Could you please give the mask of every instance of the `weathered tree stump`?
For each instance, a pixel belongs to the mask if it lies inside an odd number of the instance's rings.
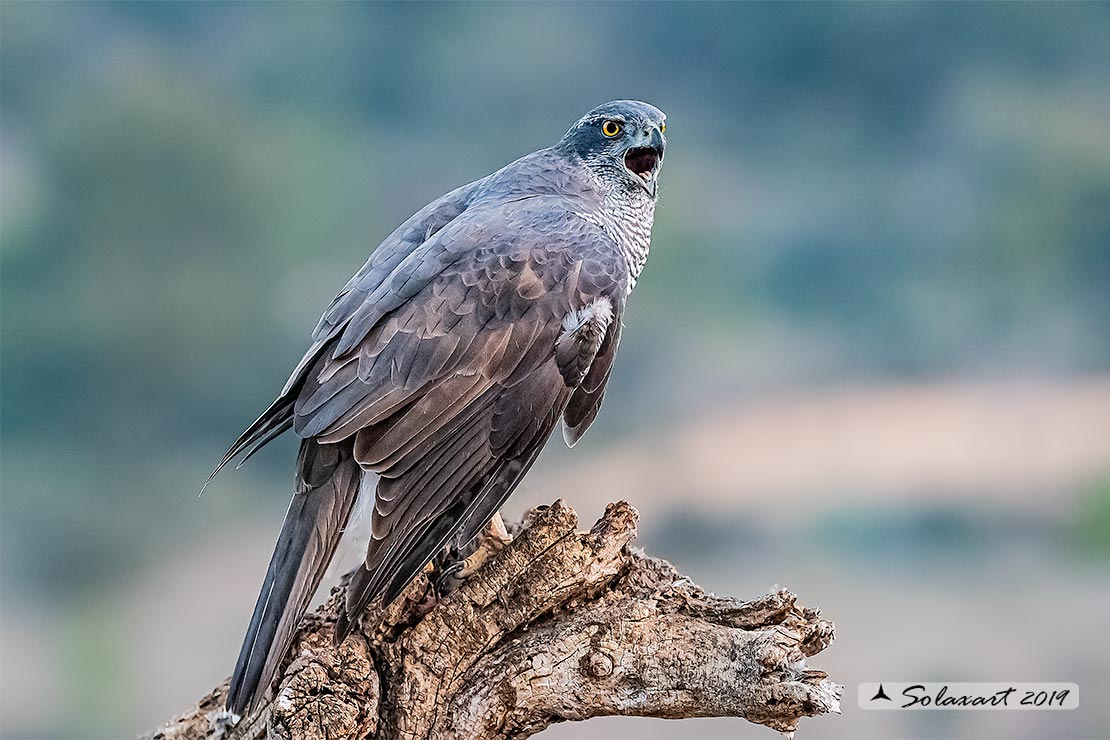
[[[147,740],[190,740],[202,738],[318,740],[517,739],[529,737],[554,723],[610,715],[674,718],[733,715],[791,734],[801,717],[839,711],[840,687],[805,662],[833,640],[833,625],[815,610],[798,606],[795,595],[783,589],[748,602],[709,595],[663,560],[648,557],[632,548],[638,513],[625,502],[612,504],[590,532],[577,532],[577,514],[562,501],[530,513],[515,539],[458,588],[427,610],[428,579],[421,575],[385,613],[367,613],[360,629],[336,649],[331,632],[343,596],[340,588],[303,624],[290,659],[268,703],[233,726],[223,710],[227,682],[200,700],[193,709],[143,738]]]

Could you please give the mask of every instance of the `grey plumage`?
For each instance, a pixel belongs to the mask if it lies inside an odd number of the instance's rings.
[[[229,691],[228,706],[238,714],[244,710],[257,686],[266,686],[276,671],[284,653],[255,648],[272,645],[288,645],[302,616],[329,564],[358,494],[360,479],[360,471],[351,454],[351,444],[322,445],[313,440],[304,440],[301,444],[295,493],[292,499],[264,581],[263,590],[249,626],[246,639],[233,674],[236,678]],[[260,684],[263,675],[269,677]]]
[[[562,417],[566,442],[574,445],[596,417],[615,356],[626,299],[647,257],[665,124],[662,112],[642,102],[618,101],[598,107],[579,120],[554,147],[537,151],[424,207],[388,237],[330,304],[312,335],[314,340],[277,399],[231,447],[213,475],[235,457],[249,454],[290,428],[303,439],[297,487],[233,676],[227,706],[237,715],[256,705],[281,664],[295,629],[334,552],[364,474],[379,474],[366,561],[348,583],[345,611],[335,632],[343,640],[372,599],[390,602],[444,545],[471,540],[517,486]]]

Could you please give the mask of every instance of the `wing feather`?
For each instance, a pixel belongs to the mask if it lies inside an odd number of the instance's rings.
[[[568,447],[573,447],[591,426],[599,411],[604,398],[605,389],[613,367],[622,327],[621,320],[621,311],[616,307],[609,331],[587,373],[582,382],[572,395],[563,414],[563,438]]]
[[[536,197],[494,207],[473,207],[445,224],[417,248],[369,263],[338,298],[320,324],[314,356],[303,365],[292,413],[295,432],[333,444],[354,436],[354,457],[363,468],[380,473],[366,561],[348,586],[348,618],[353,619],[372,598],[395,595],[450,538],[471,536],[509,495],[538,454],[577,390],[561,375],[554,352],[567,316],[601,298],[622,306],[628,278],[622,256],[601,230],[552,207],[552,202]],[[592,367],[597,342],[569,342],[560,351],[565,354],[580,346],[591,355],[561,360],[585,368]],[[585,380],[603,387],[605,378],[585,373]],[[616,344],[607,338],[598,357]]]

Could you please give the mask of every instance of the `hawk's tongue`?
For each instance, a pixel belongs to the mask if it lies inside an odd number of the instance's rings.
[[[653,150],[649,148],[642,148],[638,147],[628,151],[625,156],[625,163],[626,167],[647,182],[650,182],[653,177],[655,168],[658,163],[658,154]]]

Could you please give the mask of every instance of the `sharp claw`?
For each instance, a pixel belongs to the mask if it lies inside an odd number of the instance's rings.
[[[475,551],[466,558],[449,562],[443,566],[435,583],[436,593],[442,596],[456,589],[476,572],[491,558],[511,543],[513,538],[508,532],[501,517],[498,513],[491,520],[482,533],[480,543]]]

